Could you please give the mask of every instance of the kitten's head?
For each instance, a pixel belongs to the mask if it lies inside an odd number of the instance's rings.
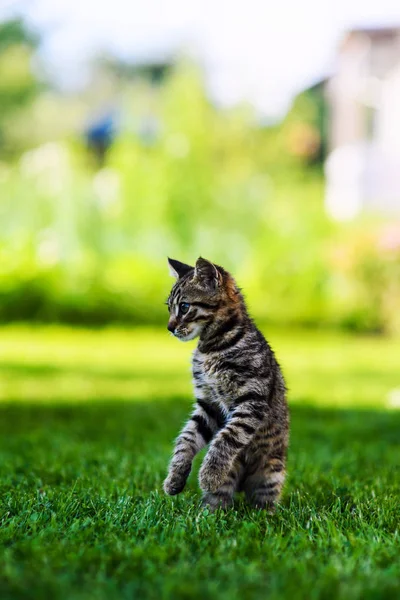
[[[222,268],[201,257],[197,260],[195,268],[173,259],[168,259],[170,273],[177,280],[172,289],[167,302],[170,315],[168,329],[179,339],[183,341],[191,340],[201,335],[203,331],[217,319],[221,321],[229,316],[232,312],[241,302],[241,295],[231,275]]]

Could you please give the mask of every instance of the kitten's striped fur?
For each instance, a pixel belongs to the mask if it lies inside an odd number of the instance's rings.
[[[168,327],[180,340],[200,338],[193,356],[193,379],[196,402],[193,413],[177,439],[164,489],[171,496],[183,491],[195,455],[207,444],[211,444],[199,473],[199,482],[204,494],[202,501],[212,509],[229,506],[232,502],[235,491],[244,491],[249,502],[254,506],[272,510],[280,495],[284,481],[289,429],[289,420],[284,379],[272,350],[249,316],[243,298],[232,276],[222,268],[200,257],[194,268],[169,258],[170,270],[177,280],[171,291],[168,301],[170,316]]]

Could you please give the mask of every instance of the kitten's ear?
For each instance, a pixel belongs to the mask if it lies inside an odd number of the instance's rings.
[[[216,265],[205,259],[200,256],[196,262],[194,275],[196,279],[200,282],[215,289],[217,287],[222,283],[222,275],[218,269]]]
[[[169,271],[170,271],[171,276],[177,279],[181,278],[188,273],[188,272],[193,270],[193,267],[190,266],[173,259],[168,258]]]

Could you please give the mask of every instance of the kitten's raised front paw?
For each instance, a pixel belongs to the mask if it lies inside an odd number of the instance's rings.
[[[201,468],[199,474],[199,482],[201,489],[205,492],[209,492],[214,493],[223,485],[225,477],[225,472],[217,465],[211,463],[205,462]]]
[[[165,492],[169,495],[176,495],[183,491],[184,487],[185,487],[188,475],[180,473],[173,472],[168,475],[163,484],[163,488]]]

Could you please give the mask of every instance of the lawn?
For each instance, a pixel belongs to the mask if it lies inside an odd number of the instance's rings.
[[[196,479],[199,460],[184,493],[174,498],[165,497],[161,488],[173,442],[191,404],[189,361],[192,344],[180,344],[163,330],[115,330],[92,331],[14,326],[0,330],[0,488],[0,600],[11,598],[94,599],[229,599],[400,598],[400,341],[326,333],[270,330],[267,334],[281,362],[290,390],[292,429],[288,479],[281,505],[274,517],[248,508],[240,497],[234,510],[209,514],[198,509],[200,497]]]

